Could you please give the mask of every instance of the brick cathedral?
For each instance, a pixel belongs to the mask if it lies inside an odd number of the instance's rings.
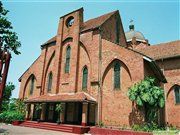
[[[136,31],[133,24],[129,25],[129,32],[124,32],[123,26],[119,12],[118,10],[84,22],[83,17],[83,7],[61,17],[58,24],[57,34],[45,43],[41,45],[41,54],[23,74],[19,79],[21,83],[20,87],[19,98],[26,99],[27,106],[26,119],[36,121],[39,119],[46,122],[56,122],[60,116],[62,123],[80,125],[93,125],[101,121],[106,125],[115,126],[130,126],[133,124],[144,122],[144,116],[143,111],[134,112],[132,103],[129,99],[127,95],[128,88],[137,82],[141,81],[147,76],[152,76],[156,78],[159,85],[165,90],[165,107],[159,111],[159,121],[163,124],[171,124],[180,128],[180,40],[154,45],[150,45],[148,41],[141,32]],[[55,106],[60,102],[64,111],[59,116],[55,110]],[[43,109],[39,112],[34,108],[41,103]]]

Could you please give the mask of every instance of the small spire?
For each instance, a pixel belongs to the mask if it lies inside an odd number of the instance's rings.
[[[134,30],[134,26],[132,18],[130,21],[129,30]]]

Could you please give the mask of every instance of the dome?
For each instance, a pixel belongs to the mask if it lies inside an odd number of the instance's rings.
[[[134,25],[130,25],[129,28],[130,30],[129,31],[125,33],[126,39],[127,42],[132,41],[133,37],[137,38],[136,39],[136,41],[146,42],[146,40],[144,36],[141,32],[137,31],[134,30]]]

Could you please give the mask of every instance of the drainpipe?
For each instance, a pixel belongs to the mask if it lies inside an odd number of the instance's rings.
[[[98,125],[102,120],[102,78],[101,74],[102,62],[102,38],[101,33],[102,31],[100,26],[99,28],[99,33],[100,31],[99,36],[99,54],[98,69],[98,83],[99,81],[98,86]]]

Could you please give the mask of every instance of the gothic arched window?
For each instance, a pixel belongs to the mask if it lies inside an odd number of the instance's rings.
[[[36,76],[32,75],[31,78],[30,91],[30,95],[32,95],[34,90],[35,77]]]
[[[53,75],[51,71],[48,76],[48,84],[47,91],[50,92],[52,87],[52,83]]]
[[[66,50],[66,58],[65,69],[65,73],[69,73],[70,65],[70,59],[71,51],[71,47],[69,45]]]
[[[114,66],[114,89],[120,89],[120,68],[121,66],[119,61],[115,61]]]
[[[180,86],[177,85],[174,87],[175,99],[176,104],[179,104],[180,102]]]
[[[87,85],[88,77],[88,70],[86,66],[85,66],[83,70],[82,84],[82,89],[85,90],[87,89]]]

